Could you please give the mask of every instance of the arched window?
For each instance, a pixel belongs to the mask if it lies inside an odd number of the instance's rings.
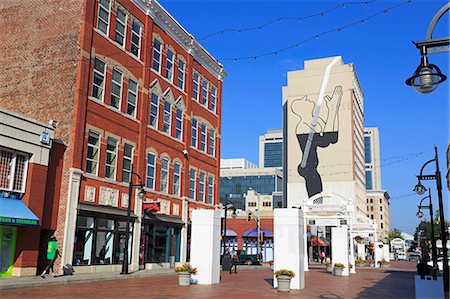
[[[173,194],[179,196],[180,196],[180,191],[181,173],[181,165],[179,162],[175,162],[174,165],[174,169],[173,188]]]
[[[163,157],[165,158],[162,158],[161,169],[160,191],[164,193],[168,193],[168,183],[169,165],[169,160],[167,157]]]
[[[155,180],[156,157],[156,156],[153,152],[149,152],[147,156],[147,164],[146,183],[146,187],[147,187],[154,190]]]

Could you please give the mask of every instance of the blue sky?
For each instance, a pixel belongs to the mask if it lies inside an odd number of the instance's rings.
[[[427,95],[420,95],[403,83],[414,71],[420,62],[419,52],[411,41],[424,39],[429,22],[446,1],[413,1],[359,24],[340,31],[322,35],[292,49],[273,55],[238,61],[224,59],[258,55],[279,50],[297,43],[307,38],[360,20],[405,1],[374,1],[367,4],[347,5],[320,16],[302,20],[283,20],[259,30],[243,32],[226,32],[201,40],[204,36],[225,29],[258,26],[282,17],[296,18],[314,14],[333,8],[343,1],[189,1],[160,0],[161,4],[215,57],[219,59],[229,74],[224,80],[223,93],[222,135],[221,154],[222,158],[244,157],[258,164],[258,137],[271,128],[281,128],[281,89],[286,83],[288,71],[302,69],[304,60],[340,55],[346,63],[354,63],[365,97],[365,127],[378,127],[380,132],[382,175],[382,186],[391,194],[391,227],[412,233],[419,222],[415,215],[421,197],[412,193],[412,189],[416,183],[416,177],[423,163],[434,157],[434,143],[439,147],[440,165],[444,179],[446,174],[445,151],[449,138],[449,80],[440,85],[436,91]],[[449,53],[429,55],[429,62],[438,65],[444,74],[449,75]],[[449,13],[440,20],[433,37],[449,37]],[[433,206],[438,207],[435,181],[426,181],[424,185],[432,187]],[[426,174],[434,173],[434,166],[426,167]],[[444,188],[444,201],[448,202],[448,191]],[[450,215],[446,204],[446,215]]]

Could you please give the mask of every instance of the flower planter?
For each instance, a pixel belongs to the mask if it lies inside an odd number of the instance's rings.
[[[333,266],[330,262],[330,264],[327,264],[326,269],[327,272],[332,273],[333,271]]]
[[[343,276],[343,272],[344,268],[342,267],[334,267],[334,275],[337,276]]]
[[[389,264],[385,263],[386,264],[381,263],[379,264],[380,268],[389,268]]]
[[[178,281],[180,286],[188,286],[190,285],[190,281],[191,275],[189,272],[178,272]]]
[[[366,265],[366,263],[356,263],[356,266],[359,267],[365,267]]]
[[[291,277],[285,275],[281,275],[277,277],[278,288],[276,289],[280,292],[288,292],[290,291],[290,287]]]

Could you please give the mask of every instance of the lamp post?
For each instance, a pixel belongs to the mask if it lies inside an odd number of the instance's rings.
[[[437,252],[435,236],[434,228],[433,215],[433,211],[430,188],[428,189],[429,195],[423,198],[422,199],[419,204],[418,209],[417,215],[418,219],[423,217],[423,213],[421,210],[422,208],[429,209],[430,213],[431,231],[432,254],[433,267],[434,271],[433,270],[433,275],[436,279],[438,273],[437,256]],[[422,205],[422,203],[425,199],[429,199],[429,205]]]
[[[129,265],[128,256],[128,249],[130,229],[130,223],[131,205],[132,191],[133,187],[139,187],[140,189],[139,193],[138,194],[139,198],[142,199],[146,196],[146,192],[145,192],[141,177],[133,171],[134,167],[133,162],[131,165],[131,170],[129,179],[128,202],[127,212],[126,229],[126,234],[124,250],[124,257],[122,263],[122,270],[120,274],[129,274],[128,269],[128,263]],[[137,176],[139,180],[139,184],[133,184],[132,177],[133,179],[133,175]]]
[[[448,298],[449,286],[449,269],[447,252],[447,240],[445,223],[442,190],[441,174],[439,169],[438,154],[437,146],[435,146],[435,158],[428,161],[421,167],[420,174],[416,176],[418,177],[418,182],[413,191],[420,195],[425,194],[426,188],[421,184],[421,180],[436,180],[439,208],[439,216],[441,232],[441,236],[443,252],[443,279],[444,291],[446,298]],[[434,161],[436,169],[435,174],[428,175],[424,175],[423,171],[426,166]]]
[[[412,76],[406,80],[406,84],[410,86],[419,93],[426,94],[435,90],[439,84],[445,81],[447,77],[441,73],[440,69],[436,65],[428,63],[427,54],[439,53],[444,52],[449,52],[450,39],[449,37],[443,38],[434,38],[432,37],[436,24],[445,13],[449,11],[450,7],[450,3],[447,3],[437,12],[429,24],[426,36],[426,40],[413,42],[418,49],[420,49],[421,55],[421,62]]]
[[[228,200],[228,193],[226,193],[225,205],[223,206],[225,215],[224,216],[224,222],[222,235],[223,253],[224,255],[226,252],[226,237],[227,223],[227,219],[228,209],[232,209],[233,211],[232,217],[235,217],[236,215],[235,209],[233,204]]]

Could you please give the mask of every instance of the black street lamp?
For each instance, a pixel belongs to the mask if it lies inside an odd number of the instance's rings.
[[[435,158],[428,161],[421,167],[420,174],[416,176],[418,179],[418,183],[413,190],[420,195],[424,194],[426,189],[424,187],[421,183],[421,180],[434,180],[436,181],[438,197],[439,209],[439,216],[441,232],[441,236],[443,252],[443,281],[445,297],[448,298],[449,286],[449,269],[447,252],[447,240],[444,213],[442,190],[441,174],[439,169],[438,154],[438,150],[435,144]],[[423,171],[426,166],[434,161],[436,168],[435,174],[428,175],[424,175]]]
[[[140,176],[133,171],[134,166],[132,162],[131,166],[131,170],[129,179],[128,202],[127,212],[126,229],[126,236],[124,250],[124,255],[122,263],[122,270],[120,274],[129,274],[128,269],[129,262],[128,259],[128,249],[130,229],[130,223],[131,205],[132,191],[133,187],[139,187],[140,190],[138,194],[139,198],[141,199],[145,198],[146,194],[142,180]],[[133,175],[137,176],[139,180],[139,184],[133,184],[132,181]]]
[[[230,209],[234,210],[233,211],[232,217],[236,217],[236,210],[231,202],[229,202],[226,198],[225,203],[224,207],[223,205],[225,215],[224,216],[224,222],[222,235],[223,253],[224,255],[226,252],[226,239],[227,233],[226,235],[227,225],[227,218],[228,210]],[[228,199],[228,194],[226,194],[226,195]]]
[[[427,209],[429,209],[430,213],[431,231],[432,254],[433,267],[434,271],[433,270],[433,275],[436,279],[438,273],[437,256],[437,252],[435,234],[434,230],[433,211],[431,196],[431,192],[428,188],[429,195],[423,198],[422,199],[419,204],[418,209],[417,215],[418,219],[423,217],[423,213],[421,210],[422,208]],[[422,202],[428,198],[429,200],[429,205],[422,205]]]

